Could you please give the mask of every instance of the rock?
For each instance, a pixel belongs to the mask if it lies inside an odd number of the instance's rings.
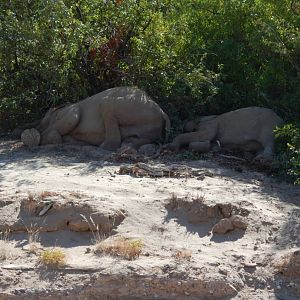
[[[139,149],[139,151],[138,149],[139,154],[147,156],[154,156],[156,154],[158,147],[154,144],[144,144],[146,145],[142,145]]]
[[[215,224],[212,230],[213,233],[218,233],[223,234],[234,229],[234,227],[230,219],[227,218],[223,218],[225,219],[221,219],[216,225]]]
[[[85,253],[86,254],[91,253],[92,249],[91,251],[91,248],[87,247]]]
[[[41,137],[39,131],[34,128],[30,129],[27,129],[22,132],[21,136],[21,140],[23,143],[25,145],[29,147],[34,147],[39,145]]]
[[[234,227],[240,229],[246,229],[248,224],[247,223],[246,217],[245,219],[244,217],[237,215],[235,215],[230,218],[230,219]]]
[[[228,273],[229,272],[225,269],[223,268],[220,268],[219,271],[220,274],[227,275]]]
[[[256,268],[257,264],[253,262],[245,262],[244,265],[244,267],[249,268]]]
[[[225,218],[229,218],[230,217],[232,212],[232,208],[231,204],[221,204],[220,206],[222,214]]]

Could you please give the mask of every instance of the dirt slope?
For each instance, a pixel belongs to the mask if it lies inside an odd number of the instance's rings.
[[[0,299],[300,299],[300,265],[298,252],[300,245],[300,188],[280,182],[261,173],[251,171],[244,166],[234,169],[224,167],[210,160],[184,161],[177,155],[154,159],[139,158],[149,168],[160,174],[160,169],[179,170],[166,176],[149,177],[147,172],[139,172],[136,163],[90,146],[49,146],[29,149],[14,141],[2,140],[0,144],[0,230],[3,234],[0,243]],[[139,256],[132,260],[116,256],[95,253],[95,244],[92,239],[97,238],[97,228],[101,239],[108,241],[127,239],[137,241],[143,245]],[[61,268],[46,268],[38,261],[42,251],[59,246],[66,255],[66,265]],[[29,245],[32,229],[37,229],[40,245],[33,252]],[[126,161],[131,174],[119,174],[120,167]],[[85,222],[91,218],[95,224]],[[9,231],[9,237],[3,236]]]

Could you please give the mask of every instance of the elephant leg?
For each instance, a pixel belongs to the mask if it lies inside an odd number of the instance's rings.
[[[168,148],[172,149],[170,150],[174,150],[178,151],[181,148],[185,146],[187,146],[194,142],[209,141],[210,141],[209,136],[208,137],[204,135],[197,131],[197,132],[186,133],[178,135],[173,141],[172,143],[168,145]]]
[[[122,143],[122,145],[130,146],[132,148],[136,149],[136,150],[143,145],[148,144],[150,144],[154,141],[152,140],[147,138],[129,137],[130,138],[126,138]]]
[[[254,159],[254,161],[263,162],[271,162],[273,157],[273,154],[274,142],[275,141],[271,140],[267,143],[263,144],[263,151],[257,155]]]
[[[211,145],[210,141],[206,140],[208,141],[204,141],[192,142],[189,144],[189,150],[195,151],[197,152],[204,153],[209,151],[211,147]]]
[[[105,134],[105,139],[101,146],[104,150],[108,150],[113,151],[121,147],[121,136],[119,126],[117,120],[114,118],[106,118],[108,117],[104,118]]]
[[[268,128],[263,131],[260,136],[259,141],[263,149],[262,152],[257,155],[254,159],[256,161],[263,161],[268,162],[272,161],[273,156],[274,152],[274,134],[272,133],[270,133],[270,129]]]
[[[73,137],[69,135],[64,135],[62,138],[63,143],[72,144],[82,145],[86,145],[86,143],[79,141]]]
[[[218,129],[218,123],[213,121],[209,121],[201,123],[198,126],[198,130],[195,132],[191,132],[178,135],[168,147],[169,148],[173,150],[178,150],[182,147],[187,146],[194,142],[202,142],[211,141],[216,137]]]
[[[52,128],[48,129],[46,129],[46,130],[42,132],[41,137],[41,145],[52,144],[60,144],[63,142],[61,134],[56,130]]]

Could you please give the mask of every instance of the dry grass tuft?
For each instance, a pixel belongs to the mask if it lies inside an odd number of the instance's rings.
[[[10,242],[9,238],[11,233],[10,230],[7,230],[3,232],[0,232],[0,260],[4,260],[9,259],[14,257],[15,251],[14,245]]]
[[[14,247],[10,242],[6,242],[2,240],[0,240],[0,261],[3,260],[10,259],[14,257],[14,252],[15,248]]]
[[[80,215],[84,221],[88,224],[90,230],[93,236],[92,242],[96,245],[97,244],[111,236],[116,220],[114,215],[113,217],[109,216],[108,218],[110,221],[108,225],[104,228],[105,229],[101,228],[101,224],[96,224],[94,220],[90,214],[89,219],[85,216],[82,214],[80,214]],[[120,213],[124,214],[121,210]]]
[[[107,241],[103,241],[97,244],[96,247],[95,253],[121,257],[127,259],[127,260],[131,260],[135,259],[140,256],[141,253],[144,246],[144,244],[141,239],[136,240],[132,239],[127,239],[123,237],[118,237]]]
[[[79,192],[74,191],[70,191],[72,192],[69,192],[69,195],[75,198],[80,199],[84,197],[85,195]]]
[[[192,255],[192,252],[188,250],[178,250],[172,255],[175,259],[180,260],[190,260]]]
[[[170,198],[166,204],[166,208],[174,210],[191,207],[193,205],[202,205],[205,199],[205,197],[204,195],[200,195],[198,194],[194,196],[189,194],[183,197],[178,197],[178,195],[173,192]]]
[[[40,256],[39,260],[42,265],[49,267],[62,267],[66,265],[66,255],[61,249],[57,248],[52,248],[54,249],[48,249],[43,251]]]
[[[90,215],[89,219],[85,216],[81,214],[80,215],[83,219],[88,225],[90,230],[92,233],[93,237],[92,241],[94,244],[98,244],[99,243],[108,237],[111,233],[111,228],[108,233],[103,233],[98,223],[96,225],[92,217]]]
[[[40,241],[40,234],[41,228],[31,224],[30,227],[26,227],[26,228],[28,235],[28,245],[29,245],[28,249],[29,253],[33,253],[37,254],[41,248]]]
[[[27,211],[31,214],[35,213],[37,204],[37,202],[34,196],[31,192],[28,192],[28,201],[26,203],[26,207]]]
[[[59,194],[55,192],[46,191],[42,191],[39,195],[38,194],[39,198],[43,200],[45,198],[54,196],[58,196]]]
[[[34,195],[30,192],[28,192],[28,200],[30,201],[34,201]]]

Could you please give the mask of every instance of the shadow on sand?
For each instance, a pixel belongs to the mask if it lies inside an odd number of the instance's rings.
[[[72,145],[70,144],[41,146],[30,149],[24,146],[18,141],[7,138],[0,140],[0,182],[6,179],[1,170],[8,170],[19,166],[26,170],[37,171],[48,166],[58,166],[71,167],[77,171],[80,175],[88,175],[105,166],[119,166],[127,161],[121,162],[117,162],[110,159],[111,152],[105,151],[96,146],[84,145]],[[193,161],[180,159],[180,154],[169,155],[155,160],[158,164],[165,165],[169,165],[174,163],[187,165],[199,170],[210,170],[215,176],[227,178],[237,183],[243,183],[247,185],[251,193],[256,193],[267,198],[274,198],[276,201],[288,203],[294,206],[287,216],[286,223],[278,234],[278,248],[283,249],[292,246],[300,246],[300,186],[297,187],[270,177],[262,173],[251,170],[244,166],[236,168],[236,162],[234,167],[230,168],[230,164],[226,163],[226,168],[221,163],[210,160],[201,160]],[[207,235],[210,225],[197,226],[189,224],[186,220],[182,219],[176,220],[191,232],[197,232],[200,237]],[[241,238],[241,234],[236,233],[230,237],[232,240]],[[169,211],[166,221],[175,217]],[[213,241],[218,242],[223,241],[216,236]]]

